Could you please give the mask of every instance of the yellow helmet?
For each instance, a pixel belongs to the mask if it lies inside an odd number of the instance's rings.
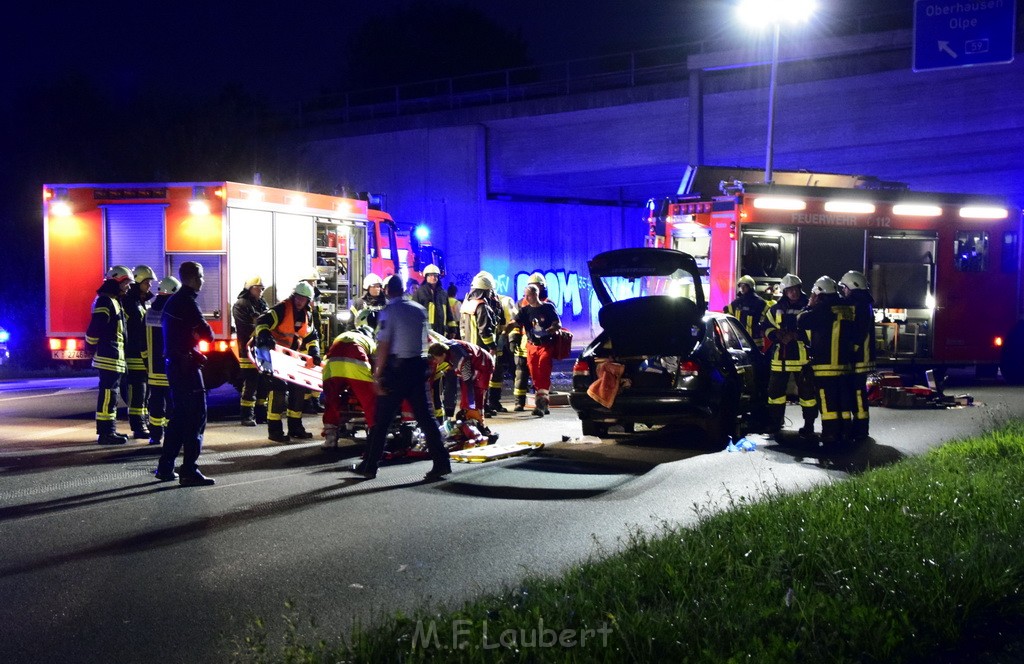
[[[139,265],[134,268],[134,279],[136,283],[141,283],[146,280],[156,280],[157,278],[153,269],[146,265]]]
[[[751,276],[747,275],[742,275],[739,279],[737,283],[737,288],[742,285],[746,284],[752,289],[754,289],[756,285],[755,281]]]
[[[533,272],[529,277],[526,284],[537,284],[541,286],[546,287],[546,281],[544,275],[539,272]]]
[[[251,288],[255,286],[263,287],[263,282],[261,277],[257,275],[253,277],[246,281],[244,287],[247,289]]]

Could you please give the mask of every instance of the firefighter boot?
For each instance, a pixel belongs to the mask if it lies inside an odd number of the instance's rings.
[[[798,434],[800,438],[806,440],[811,439],[814,435],[814,427],[815,419],[811,418],[805,418],[803,427],[798,430]]]
[[[288,437],[295,439],[311,439],[313,434],[305,430],[302,421],[301,417],[288,417]]]
[[[132,432],[132,438],[137,439],[148,439],[151,434],[144,417],[139,415],[129,415],[129,422]]]
[[[254,408],[253,406],[241,406],[240,411],[240,425],[247,427],[254,427],[258,425],[255,419]]]
[[[111,431],[98,434],[98,444],[103,445],[119,445],[127,443],[127,436],[123,434],[120,434],[115,431]]]
[[[283,422],[279,419],[277,420],[268,420],[268,438],[274,442],[283,443],[291,442],[289,436],[284,433]]]
[[[151,425],[149,428],[150,434],[150,438],[148,442],[149,445],[161,445],[164,432],[164,427],[160,425]]]
[[[257,403],[254,410],[254,419],[257,425],[263,424],[267,422],[267,406],[265,402],[261,404]]]
[[[516,402],[515,406],[513,410],[516,412],[521,412],[525,411],[526,399],[526,395],[524,394],[516,397]]]
[[[500,412],[508,412],[508,409],[500,403],[501,392],[501,388],[489,388],[485,415],[492,416]]]

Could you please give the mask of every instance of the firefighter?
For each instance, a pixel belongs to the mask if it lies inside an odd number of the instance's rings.
[[[315,292],[306,281],[300,281],[295,287],[289,297],[280,302],[258,318],[254,332],[258,348],[272,349],[276,344],[295,351],[306,353],[312,357],[314,365],[320,365],[319,337],[317,331],[313,326],[310,305]],[[305,390],[297,385],[287,383],[279,378],[271,378],[267,420],[269,439],[275,442],[286,443],[294,439],[310,439],[313,435],[304,429],[302,418],[305,396]],[[288,430],[285,434],[282,416],[287,416]]]
[[[515,375],[513,387],[513,392],[515,401],[514,412],[524,412],[526,403],[530,380],[527,358],[527,338],[520,326],[514,325],[509,333],[509,345],[513,353],[515,368]],[[540,300],[544,302],[548,301],[548,294],[545,277],[539,272],[534,272],[528,277],[527,286],[533,284],[538,287]],[[528,305],[525,295],[518,304],[519,309]]]
[[[458,288],[455,283],[449,283],[447,290],[447,294],[448,302],[452,318],[455,324],[455,328],[451,338],[460,338],[459,324],[461,317],[461,302],[458,297]]]
[[[239,358],[240,375],[242,383],[240,401],[240,425],[253,427],[266,422],[267,400],[267,380],[250,358],[248,348],[249,342],[253,335],[257,319],[268,310],[269,306],[262,296],[265,288],[261,276],[255,276],[246,281],[235,302],[232,307],[232,315],[236,336],[236,347]]]
[[[560,329],[560,320],[553,303],[540,300],[540,287],[536,284],[529,284],[525,293],[526,305],[520,309],[515,322],[522,330],[527,339],[527,362],[530,376],[533,382],[535,391],[535,407],[532,414],[540,418],[549,413],[549,392],[551,384],[552,361],[551,348],[554,342],[554,333]]]
[[[133,272],[125,266],[114,266],[109,269],[93,303],[91,318],[86,333],[86,347],[93,354],[92,365],[99,371],[99,388],[95,418],[99,445],[126,444],[127,436],[116,432],[116,413],[118,386],[127,369],[124,345],[126,326],[122,300],[133,279]]]
[[[149,300],[153,298],[152,288],[157,276],[151,267],[144,265],[137,265],[133,272],[134,279],[123,299],[126,327],[125,351],[127,371],[127,397],[129,422],[133,439],[149,439],[147,404],[148,392],[148,373],[146,359],[146,314],[149,307]]]
[[[169,422],[170,406],[170,396],[164,350],[164,343],[161,316],[169,297],[180,289],[181,283],[176,277],[168,276],[159,281],[157,294],[145,317],[147,355],[146,359],[149,391],[148,405],[150,438],[149,445],[160,445]]]
[[[866,277],[863,273],[856,271],[849,271],[840,279],[840,290],[846,301],[855,307],[856,343],[854,360],[849,387],[852,410],[851,438],[857,442],[869,437],[869,408],[867,398],[867,378],[876,368],[876,350],[874,342],[874,317],[873,300]]]
[[[821,445],[833,447],[846,441],[848,425],[852,415],[849,400],[848,384],[856,339],[855,312],[852,305],[842,301],[837,291],[837,284],[831,277],[822,276],[813,285],[808,307],[797,316],[798,328],[810,333],[810,361],[818,394],[818,404],[822,422]]]
[[[374,386],[372,364],[377,345],[373,337],[373,330],[365,325],[354,330],[342,333],[335,338],[326,354],[323,369],[323,392],[326,406],[323,418],[325,442],[322,446],[326,449],[336,448],[339,431],[343,425],[341,413],[343,405],[342,395],[346,387],[351,391],[363,411],[368,430],[373,427],[375,420],[376,395]]]
[[[755,280],[748,275],[744,275],[737,282],[738,296],[730,304],[725,307],[724,312],[737,318],[740,323],[760,348],[763,342],[763,321],[764,315],[768,308],[768,303],[755,292]]]
[[[370,272],[363,280],[363,297],[354,302],[350,310],[354,327],[368,325],[375,330],[379,313],[387,303],[383,290],[383,282],[380,276]]]
[[[764,324],[769,345],[767,352],[770,363],[770,374],[767,391],[769,427],[772,434],[781,430],[784,419],[788,387],[791,380],[795,382],[804,423],[799,432],[800,437],[809,438],[813,433],[818,407],[813,375],[810,369],[806,333],[797,327],[797,315],[808,305],[808,299],[801,289],[802,282],[798,276],[787,273],[781,280],[782,297],[767,311]]]
[[[424,281],[412,295],[412,300],[426,309],[430,329],[446,338],[457,337],[457,325],[448,302],[447,292],[440,286],[440,270],[436,265],[430,264],[423,269]],[[444,418],[447,409],[446,404],[450,404],[450,410],[454,410],[454,395],[458,388],[457,381],[445,371],[441,381],[433,381],[431,388],[435,418]],[[442,392],[444,392],[445,404],[442,404]]]
[[[484,270],[476,274],[471,283],[470,291],[461,307],[460,333],[461,339],[479,347],[493,354],[498,350],[498,337],[507,323],[502,305],[495,293],[495,282],[493,276]],[[501,385],[500,377],[492,376],[489,384],[488,397],[495,388],[499,398]],[[484,405],[488,415],[495,415],[498,410],[489,408],[490,402]]]
[[[461,387],[460,408],[467,411],[467,418],[484,422],[485,406],[490,379],[494,372],[494,359],[492,355],[477,345],[461,340],[449,340],[429,345],[428,354],[434,366],[448,364],[446,373],[450,372],[456,376]]]

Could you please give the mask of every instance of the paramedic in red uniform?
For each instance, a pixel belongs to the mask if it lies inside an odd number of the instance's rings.
[[[560,329],[560,319],[554,305],[548,301],[541,301],[539,285],[532,283],[527,286],[525,293],[525,306],[519,309],[515,322],[522,330],[527,339],[527,364],[535,391],[535,407],[531,414],[541,417],[548,413],[552,366],[551,347],[554,342],[554,333]]]
[[[479,411],[478,416],[472,419],[483,420],[483,412],[486,402],[489,383],[494,369],[494,359],[489,353],[478,346],[462,340],[449,340],[443,343],[437,342],[430,345],[428,353],[435,366],[447,363],[449,371],[456,376],[461,387],[461,409]]]

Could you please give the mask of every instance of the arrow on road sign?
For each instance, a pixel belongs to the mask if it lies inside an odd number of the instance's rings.
[[[954,59],[958,57],[955,51],[952,50],[949,46],[949,42],[939,40],[938,45],[939,51],[944,52],[950,56]]]

